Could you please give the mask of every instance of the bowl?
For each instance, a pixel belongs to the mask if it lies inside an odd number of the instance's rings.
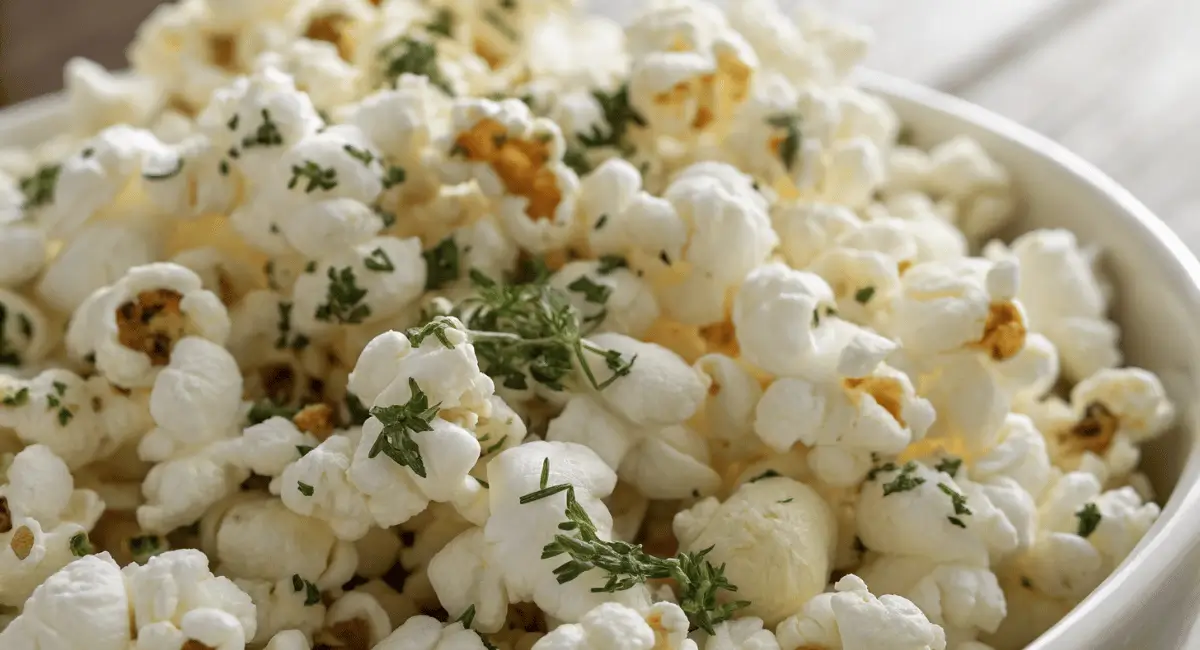
[[[1200,449],[1194,442],[1200,427],[1191,399],[1200,379],[1200,314],[1200,262],[1162,221],[1106,175],[1049,139],[972,104],[881,73],[861,71],[861,84],[889,101],[920,146],[927,146],[963,133],[975,138],[1010,171],[1023,202],[1021,213],[1010,234],[1041,227],[1064,227],[1076,233],[1081,241],[1101,245],[1105,268],[1116,289],[1113,317],[1121,325],[1127,363],[1152,370],[1159,375],[1179,410],[1176,428],[1144,448],[1143,467],[1158,494],[1166,496],[1162,516],[1129,557],[1104,583],[1062,620],[1030,645],[1028,650],[1110,650],[1200,647],[1200,635],[1184,642],[1200,600]],[[0,111],[0,146],[31,145],[52,136],[66,124],[67,107],[64,98],[52,96]]]

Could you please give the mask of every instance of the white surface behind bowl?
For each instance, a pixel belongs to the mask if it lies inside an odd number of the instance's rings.
[[[1166,501],[1162,517],[1126,562],[1085,601],[1033,645],[1029,650],[1162,650],[1200,647],[1200,636],[1184,639],[1200,605],[1200,448],[1194,442],[1200,428],[1194,403],[1200,370],[1200,263],[1163,223],[1124,190],[1086,162],[1052,142],[990,112],[931,90],[876,73],[862,72],[863,84],[889,99],[920,145],[929,145],[962,133],[974,137],[1012,173],[1024,203],[1023,215],[1013,232],[1042,227],[1063,227],[1076,232],[1081,241],[1099,244],[1104,250],[1104,265],[1116,288],[1115,318],[1124,330],[1123,347],[1129,363],[1157,371],[1180,410],[1176,429],[1145,448],[1143,468]],[[0,112],[0,147],[32,144],[52,136],[63,125],[64,103],[53,96]]]

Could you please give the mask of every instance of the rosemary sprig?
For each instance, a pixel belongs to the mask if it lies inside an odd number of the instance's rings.
[[[422,478],[426,478],[426,471],[419,447],[411,437],[412,433],[432,430],[431,421],[437,416],[440,405],[429,406],[428,397],[420,388],[415,380],[410,377],[409,386],[412,395],[406,404],[372,408],[369,413],[376,418],[384,425],[369,453],[369,458],[374,458],[382,453],[400,465],[408,468]]]
[[[717,595],[719,591],[736,592],[737,588],[724,576],[724,565],[717,567],[706,559],[713,547],[692,553],[681,553],[671,558],[660,558],[646,553],[640,544],[600,539],[596,526],[576,499],[573,484],[548,486],[549,458],[543,464],[539,490],[521,497],[520,503],[527,504],[562,492],[566,493],[565,521],[558,526],[562,532],[543,548],[541,558],[547,559],[566,555],[569,559],[554,569],[557,582],[564,584],[595,568],[606,573],[604,586],[591,588],[593,592],[611,593],[626,590],[652,579],[674,579],[680,590],[679,605],[688,617],[692,627],[714,635],[714,626],[731,618],[734,612],[750,604],[747,600],[718,604]]]

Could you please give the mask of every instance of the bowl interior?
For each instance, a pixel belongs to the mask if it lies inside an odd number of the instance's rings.
[[[1179,410],[1176,428],[1144,447],[1142,468],[1149,477],[1165,510],[1159,522],[1119,570],[1092,596],[1031,648],[1134,647],[1120,644],[1120,626],[1102,625],[1096,614],[1106,599],[1127,600],[1125,611],[1114,614],[1116,621],[1129,620],[1145,600],[1114,588],[1139,572],[1150,589],[1166,591],[1172,561],[1149,548],[1167,537],[1179,563],[1195,536],[1196,526],[1178,527],[1191,503],[1200,469],[1196,456],[1197,414],[1192,402],[1200,372],[1200,333],[1194,325],[1200,317],[1200,264],[1165,225],[1110,179],[1051,141],[977,107],[906,82],[874,73],[863,73],[863,83],[889,101],[921,146],[928,146],[964,133],[973,137],[1012,173],[1023,205],[1011,234],[1049,226],[1073,230],[1081,242],[1101,246],[1103,267],[1116,289],[1112,315],[1122,330],[1122,347],[1128,364],[1158,373]],[[1163,642],[1142,645],[1142,632],[1132,633],[1141,647],[1176,647],[1177,631],[1163,632]],[[1095,633],[1096,645],[1076,644]],[[1037,282],[1037,278],[1022,277],[1021,282]],[[1107,626],[1105,635],[1094,632]]]

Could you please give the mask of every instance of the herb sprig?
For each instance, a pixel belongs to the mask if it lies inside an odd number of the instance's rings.
[[[641,545],[601,538],[593,521],[576,499],[573,484],[548,485],[549,459],[544,459],[539,490],[520,497],[520,503],[527,504],[561,493],[566,492],[565,521],[557,526],[562,532],[543,548],[541,559],[548,559],[566,555],[569,559],[554,569],[557,583],[564,584],[595,568],[605,573],[605,585],[591,588],[591,592],[612,593],[626,590],[652,579],[674,579],[680,590],[679,605],[688,617],[692,626],[713,635],[715,625],[731,618],[736,611],[750,604],[747,600],[718,604],[717,596],[720,591],[736,592],[737,588],[724,576],[724,565],[715,566],[706,559],[713,547],[696,552],[684,552],[670,558],[661,558],[648,554]]]
[[[592,388],[602,390],[630,372],[637,356],[627,358],[617,351],[603,348],[585,340],[587,322],[562,291],[552,287],[539,275],[529,282],[510,284],[501,283],[473,269],[469,275],[478,295],[460,302],[454,313],[466,325],[482,370],[487,374],[502,381],[506,387],[519,390],[527,388],[527,377],[553,390],[565,390],[564,382],[572,372],[577,361]],[[602,381],[596,378],[586,353],[599,355],[613,375]]]
[[[382,453],[400,465],[408,468],[422,478],[426,478],[426,471],[419,447],[413,439],[412,433],[432,430],[431,421],[438,415],[440,404],[430,406],[427,395],[422,391],[415,380],[410,377],[409,384],[411,396],[406,404],[371,408],[370,413],[383,424],[383,428],[373,444],[368,456],[374,458]]]

